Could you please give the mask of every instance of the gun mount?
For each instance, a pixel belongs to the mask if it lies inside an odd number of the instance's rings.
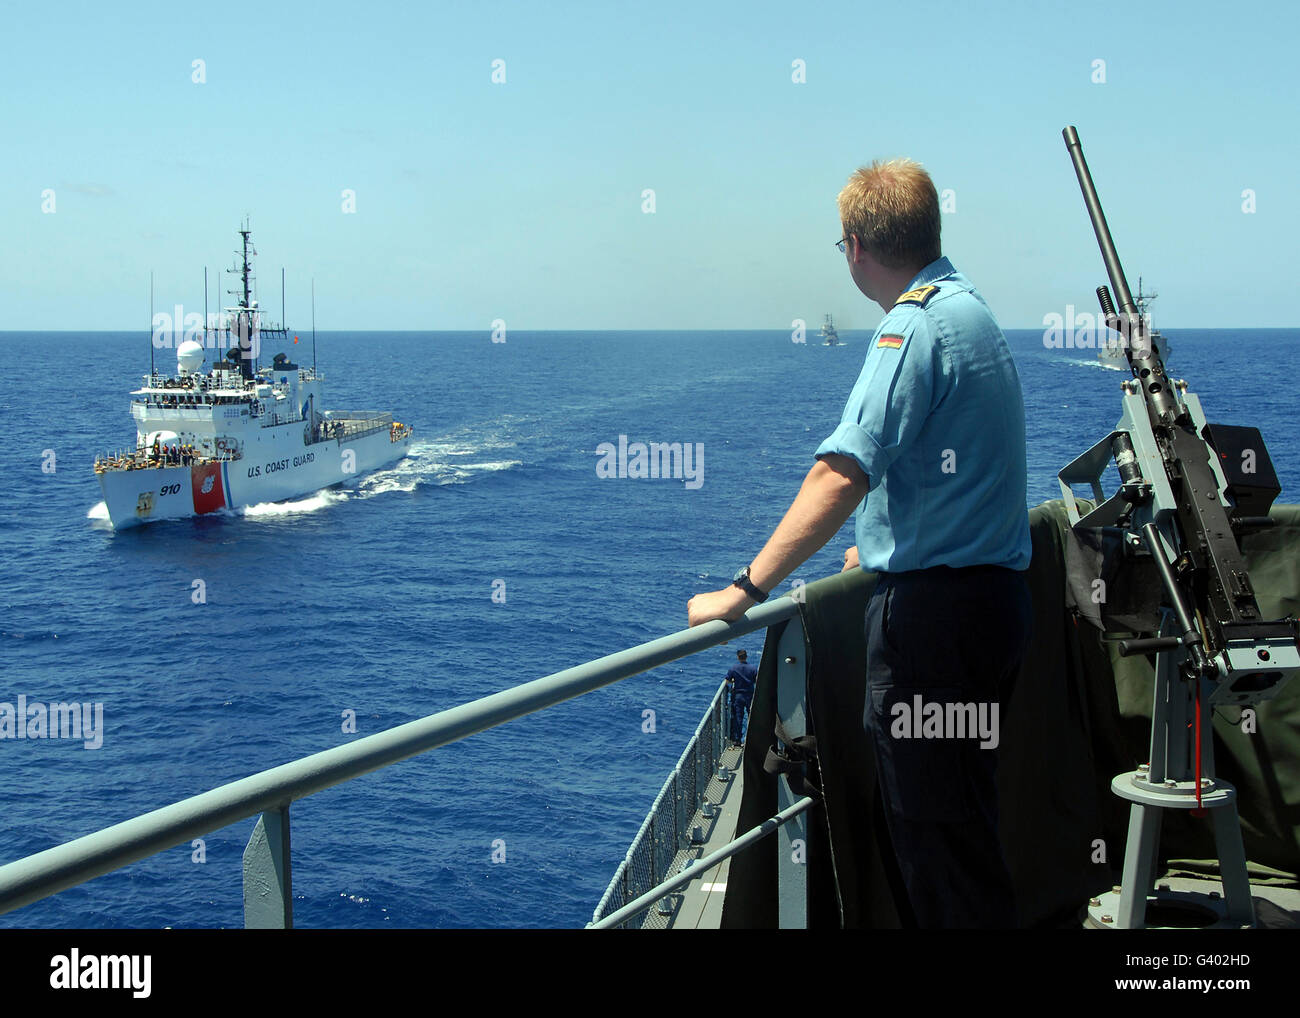
[[[1157,896],[1149,901],[1162,809],[1185,809],[1212,815],[1225,892],[1223,903],[1182,900],[1179,905],[1208,911],[1211,925],[1250,926],[1254,919],[1233,786],[1213,777],[1212,726],[1201,722],[1215,704],[1251,706],[1275,696],[1300,669],[1296,619],[1267,620],[1262,616],[1237,535],[1270,524],[1268,510],[1281,490],[1258,429],[1208,424],[1199,400],[1182,381],[1172,382],[1150,337],[1150,326],[1136,308],[1074,126],[1063,132],[1119,308],[1104,285],[1097,290],[1106,326],[1120,334],[1133,378],[1123,382],[1123,411],[1116,428],[1057,475],[1069,518],[1075,532],[1101,528],[1122,533],[1125,553],[1150,557],[1163,595],[1147,626],[1149,635],[1120,641],[1120,654],[1157,653],[1150,763],[1113,779],[1112,791],[1133,803],[1120,894],[1103,896],[1090,913],[1096,926],[1127,928],[1146,926],[1148,905],[1165,903]],[[1090,484],[1096,505],[1082,513],[1072,489],[1073,484]],[[1106,498],[1100,480],[1113,459],[1122,483]]]

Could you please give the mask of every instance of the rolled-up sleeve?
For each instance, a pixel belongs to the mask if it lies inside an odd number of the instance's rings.
[[[888,315],[873,341],[860,375],[850,395],[840,424],[815,452],[817,459],[832,453],[852,457],[868,477],[871,489],[876,489],[892,462],[916,440],[930,412],[935,385],[933,350],[929,325],[923,312],[917,308],[903,316]]]

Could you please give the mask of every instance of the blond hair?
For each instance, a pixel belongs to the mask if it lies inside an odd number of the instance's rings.
[[[837,199],[841,222],[846,235],[856,235],[870,254],[886,268],[922,268],[941,257],[940,236],[940,217],[937,194],[932,180],[920,164],[908,159],[876,161],[853,172]]]

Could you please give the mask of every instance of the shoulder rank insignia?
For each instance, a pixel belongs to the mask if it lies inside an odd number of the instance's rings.
[[[925,308],[926,303],[938,292],[939,288],[933,285],[928,285],[902,293],[894,305],[910,304]]]
[[[877,344],[877,348],[899,349],[904,341],[904,336],[897,334],[883,334],[880,338]]]

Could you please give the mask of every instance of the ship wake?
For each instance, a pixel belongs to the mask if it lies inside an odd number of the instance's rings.
[[[498,437],[473,439],[457,438],[431,438],[413,443],[406,456],[392,465],[372,471],[343,487],[323,490],[300,500],[252,507],[246,511],[248,515],[282,515],[292,512],[310,512],[340,502],[395,493],[410,494],[423,487],[438,487],[468,483],[479,477],[523,466],[522,460],[509,458],[509,452],[518,450],[514,443]]]
[[[1095,358],[1090,359],[1078,358],[1070,358],[1065,362],[1073,365],[1106,371],[1121,371],[1126,372],[1130,370],[1127,361],[1115,364],[1107,363],[1101,361]]]
[[[391,492],[410,493],[423,486],[438,487],[468,483],[479,477],[521,467],[523,462],[508,455],[518,449],[514,442],[495,436],[474,439],[450,435],[414,443],[406,457],[389,467],[372,472],[359,480],[356,485],[339,493],[345,498],[366,498]]]
[[[342,493],[328,489],[324,489],[307,496],[281,502],[261,503],[239,508],[233,511],[243,516],[253,518],[276,518],[299,514],[316,512],[342,500]]]

